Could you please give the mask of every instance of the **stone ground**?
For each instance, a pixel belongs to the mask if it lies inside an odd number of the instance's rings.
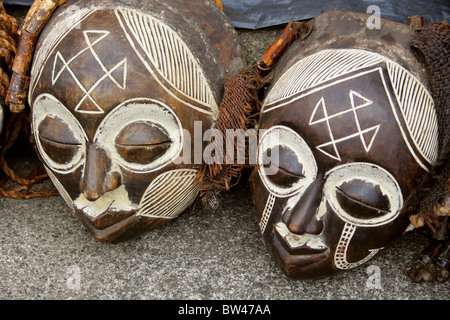
[[[427,238],[418,230],[407,233],[367,263],[355,269],[321,280],[296,281],[286,278],[272,260],[260,236],[248,183],[244,180],[233,192],[223,194],[223,205],[216,211],[199,208],[185,212],[181,217],[162,227],[128,242],[116,245],[100,244],[88,233],[59,196],[26,200],[0,199],[0,300],[65,300],[69,299],[82,300],[230,300],[445,300],[450,300],[450,283],[414,283],[403,273],[413,260],[415,255],[427,245]],[[279,33],[281,28],[269,28],[257,31],[239,30],[249,63],[256,62],[262,53]],[[37,164],[37,160],[28,149],[19,149],[10,156],[15,169],[22,173],[28,171]]]

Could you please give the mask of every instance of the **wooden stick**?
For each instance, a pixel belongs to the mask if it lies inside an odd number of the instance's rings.
[[[261,64],[262,67],[271,67],[278,60],[293,41],[299,37],[303,39],[307,37],[311,31],[311,26],[306,22],[290,22],[263,55],[262,57]]]
[[[6,98],[7,106],[8,104],[12,113],[21,113],[25,108],[28,95],[28,91],[30,80],[30,75],[31,65],[38,38],[42,30],[56,9],[61,5],[65,4],[69,0],[35,0],[22,24],[20,31],[20,39],[16,56],[13,67],[13,73],[11,79],[11,83]]]

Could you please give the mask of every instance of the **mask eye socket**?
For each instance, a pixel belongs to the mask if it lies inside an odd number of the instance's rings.
[[[67,123],[63,119],[55,117],[47,117],[40,123],[38,137],[43,151],[56,163],[63,165],[71,162],[81,150],[82,146],[82,142],[77,139]]]
[[[358,219],[375,219],[390,213],[390,202],[388,197],[383,194],[379,185],[373,183],[369,183],[359,179],[355,179],[350,181],[345,182],[341,185],[336,187],[336,196],[341,208],[350,215]]]
[[[170,148],[172,141],[169,135],[165,129],[156,125],[144,122],[135,122],[122,129],[117,138],[115,143],[117,151],[122,158],[131,163],[144,164],[154,161],[163,156]]]
[[[374,226],[388,223],[396,218],[403,204],[403,199],[399,185],[393,176],[384,169],[376,165],[367,163],[352,163],[344,165],[335,168],[327,174],[326,181],[324,188],[324,194],[334,211],[345,221],[360,226]]]
[[[79,123],[66,107],[53,97],[45,94],[38,97],[33,106],[32,125],[38,151],[46,164],[53,170],[60,173],[70,173],[81,165],[85,154],[86,138],[84,131]]]
[[[269,171],[271,164],[277,167],[276,174],[268,174],[267,177],[268,181],[281,188],[286,187],[292,186],[300,181],[300,180],[305,178],[303,166],[299,161],[295,153],[290,149],[284,146],[280,146],[278,152],[279,156],[274,159],[272,163],[268,163],[262,166]],[[272,154],[272,149],[268,148],[265,152],[264,158],[270,159]]]
[[[279,197],[288,197],[302,192],[316,179],[317,173],[317,167],[316,162],[311,150],[301,136],[291,129],[284,126],[274,126],[263,134],[259,146],[259,153],[258,157],[259,173],[262,180],[267,189],[273,194]]]
[[[119,165],[128,170],[136,172],[150,172],[158,169],[166,165],[175,159],[181,153],[183,142],[181,122],[171,108],[158,101],[144,98],[139,98],[124,102],[108,114],[100,125],[94,140],[98,144],[110,152],[111,156],[115,158]]]

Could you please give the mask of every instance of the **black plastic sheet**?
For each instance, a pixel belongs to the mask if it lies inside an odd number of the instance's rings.
[[[342,10],[363,13],[373,14],[375,11],[368,11],[369,6],[374,5],[378,6],[380,10],[381,18],[407,24],[409,16],[418,15],[423,16],[426,24],[433,21],[441,22],[444,21],[449,21],[450,11],[450,1],[448,0],[379,0],[336,0],[332,1],[316,0],[222,0],[225,7],[225,12],[235,27],[239,28],[256,29],[270,26],[283,24],[293,20],[305,20],[313,18],[324,12],[332,10]]]
[[[31,6],[31,4],[35,1],[33,0],[3,0],[3,3],[9,5],[16,5]]]
[[[372,11],[367,12],[370,5],[375,5],[379,7],[382,18],[406,24],[409,16],[418,15],[423,16],[426,24],[433,21],[441,22],[444,21],[449,21],[450,11],[450,0],[334,0],[330,1],[322,0],[222,0],[225,7],[225,12],[233,24],[236,28],[257,29],[286,23],[292,20],[305,20],[310,19],[324,12],[337,9],[341,10],[372,14]],[[4,4],[17,5],[31,5],[34,0],[4,0]]]

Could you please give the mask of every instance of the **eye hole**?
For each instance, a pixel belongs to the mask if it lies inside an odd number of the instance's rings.
[[[62,165],[70,163],[76,156],[79,152],[82,146],[82,142],[78,140],[68,124],[63,120],[57,117],[51,117],[47,116],[39,125],[39,136],[41,147],[48,157],[55,162]]]
[[[31,123],[36,143],[37,150],[45,163],[51,170],[59,173],[66,174],[75,170],[83,163],[83,159],[85,155],[85,147],[87,139],[86,135],[81,125],[70,111],[59,101],[53,96],[49,94],[43,94],[38,96],[32,105]]]
[[[346,164],[336,167],[327,173],[326,180],[323,190],[323,193],[328,203],[336,214],[344,221],[360,226],[376,226],[388,223],[397,217],[403,204],[403,196],[399,185],[395,178],[388,171],[381,167],[374,164],[368,163],[357,162]]]
[[[258,160],[260,177],[266,188],[274,195],[282,198],[302,193],[316,178],[317,174],[317,165],[313,153],[304,139],[296,132],[288,127],[282,126],[273,126],[262,135],[259,147]]]
[[[140,164],[145,164],[154,161],[164,155],[171,146],[172,142],[166,130],[156,125],[145,122],[137,122],[126,126],[119,134],[116,140],[116,148],[119,154],[128,162]]]
[[[268,163],[264,165],[264,169],[269,169],[272,165],[276,167],[275,168],[276,173],[271,175],[267,175],[268,180],[274,184],[281,187],[283,186],[290,187],[305,177],[303,169],[303,165],[299,161],[295,153],[290,149],[284,146],[279,146],[279,156],[274,158],[273,163]],[[265,156],[268,160],[272,158],[272,149],[270,148],[265,151]]]
[[[118,165],[128,170],[135,172],[149,172],[154,171],[167,165],[177,158],[180,154],[182,150],[184,136],[181,122],[174,110],[169,106],[159,101],[145,98],[135,98],[130,100],[125,101],[110,112],[103,120],[99,126],[93,140],[100,146],[112,154]]]
[[[338,202],[345,211],[356,218],[367,219],[374,218],[388,214],[390,211],[390,203],[388,197],[382,193],[380,186],[378,185],[366,182],[359,179],[355,179],[344,183],[337,187],[337,192],[336,194]]]

